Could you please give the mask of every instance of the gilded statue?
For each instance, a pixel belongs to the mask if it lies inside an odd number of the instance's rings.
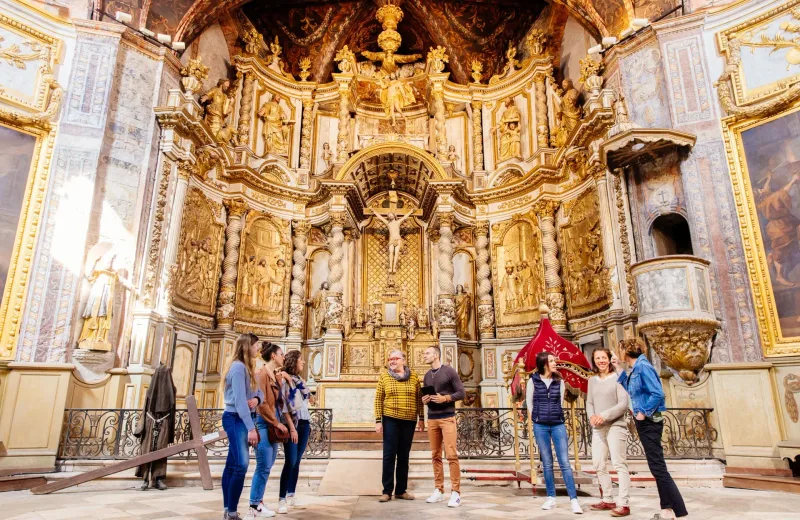
[[[416,325],[417,327],[416,316],[417,312],[415,308],[411,307],[408,312],[405,326],[408,339],[413,341],[416,336]]]
[[[104,351],[112,351],[112,346],[108,339],[113,313],[114,300],[117,283],[135,293],[136,289],[124,278],[114,266],[116,254],[111,253],[97,258],[87,278],[91,285],[89,296],[81,316],[84,321],[78,343],[80,349]]]
[[[201,105],[205,105],[205,114],[204,119],[211,131],[213,136],[219,141],[226,143],[233,142],[237,134],[235,129],[227,125],[227,119],[233,110],[234,104],[234,96],[231,92],[236,90],[231,88],[231,81],[226,78],[222,78],[217,82],[217,86],[210,90],[199,99]]]
[[[556,92],[556,110],[555,110],[557,126],[555,143],[559,146],[563,146],[572,130],[580,123],[582,112],[578,103],[579,93],[570,79],[564,79],[562,83],[562,90]]]
[[[425,308],[421,307],[417,309],[416,320],[419,328],[424,329],[428,328],[428,314]]]
[[[374,336],[374,322],[372,314],[368,313],[366,316],[365,329],[366,334],[371,340]]]
[[[374,62],[380,61],[382,65],[380,69],[384,76],[393,75],[397,70],[397,64],[405,64],[414,62],[422,58],[422,54],[417,54],[405,55],[395,54],[391,47],[382,52],[362,51],[361,55],[367,59]]]
[[[472,303],[471,295],[467,293],[463,285],[458,285],[456,291],[455,299],[456,315],[456,332],[458,337],[464,339],[469,339],[469,323],[471,315]]]
[[[386,225],[389,231],[388,248],[388,260],[389,258],[388,272],[392,274],[396,273],[398,260],[402,245],[402,239],[400,231],[401,224],[410,217],[412,213],[408,213],[398,219],[394,213],[389,213],[386,218],[376,212],[375,215],[382,223]]]
[[[325,320],[328,308],[328,302],[327,298],[329,289],[329,285],[327,281],[321,283],[321,285],[319,290],[311,302],[312,307],[313,327],[313,337],[320,337],[325,326]]]
[[[507,61],[504,67],[500,73],[492,76],[490,79],[489,84],[491,85],[500,81],[505,78],[511,77],[520,65],[519,61],[516,58],[517,50],[513,43],[509,42],[508,48],[506,52],[506,57]]]
[[[282,99],[280,95],[274,94],[268,102],[263,103],[259,110],[258,115],[263,120],[263,136],[265,144],[265,153],[271,153],[275,155],[288,156],[289,148],[291,126],[295,122],[288,120],[280,104]]]
[[[501,288],[500,290],[503,294],[505,305],[505,311],[507,312],[516,310],[517,306],[517,290],[515,282],[516,277],[514,263],[510,260],[506,262],[505,269],[505,274],[501,282]]]
[[[273,269],[272,277],[270,279],[270,289],[268,307],[269,311],[280,311],[282,307],[284,288],[286,284],[287,267],[285,262],[282,258],[278,258]]]
[[[353,324],[354,328],[360,329],[364,327],[365,317],[363,308],[359,305],[357,305],[354,312],[354,317]]]
[[[385,112],[386,116],[390,118],[394,127],[396,124],[396,116],[398,112],[403,119],[405,119],[403,108],[417,102],[411,85],[406,83],[399,79],[395,73],[388,75],[381,75],[379,79],[380,89],[380,100]]]
[[[499,124],[492,128],[492,132],[500,131],[499,150],[498,160],[501,161],[514,157],[521,157],[521,140],[520,127],[521,119],[520,112],[515,103],[513,98],[508,98],[505,103],[505,109],[500,120]]]

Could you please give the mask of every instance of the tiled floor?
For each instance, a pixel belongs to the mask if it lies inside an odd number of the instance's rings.
[[[0,519],[113,519],[117,518],[140,519],[174,519],[220,520],[222,504],[220,490],[205,491],[198,487],[173,488],[163,492],[155,491],[142,492],[133,489],[129,481],[109,481],[96,484],[88,484],[49,495],[35,497],[26,491],[0,494]],[[292,511],[282,518],[325,520],[332,519],[382,519],[481,518],[566,520],[577,518],[569,511],[567,498],[559,496],[557,509],[547,512],[541,511],[542,497],[533,498],[527,491],[522,493],[510,487],[470,487],[464,489],[462,508],[448,509],[445,503],[425,504],[422,490],[417,490],[418,499],[414,501],[394,501],[384,504],[378,503],[375,497],[318,497],[312,488],[306,487],[297,491],[306,509]],[[727,489],[701,489],[682,489],[690,514],[689,519],[715,520],[720,519],[784,520],[800,519],[800,495]],[[656,489],[633,489],[631,520],[650,519],[658,504]],[[582,518],[610,518],[607,513],[591,512],[587,506],[596,500],[586,495],[579,499],[586,511]],[[273,501],[277,491],[274,481],[268,486],[267,497]],[[245,488],[240,505],[246,508],[249,488]]]

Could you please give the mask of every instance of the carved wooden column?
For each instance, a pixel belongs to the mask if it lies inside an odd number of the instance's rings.
[[[472,115],[472,126],[473,148],[473,156],[474,170],[480,171],[484,171],[483,141],[482,118],[482,101],[476,100],[471,101]]]
[[[342,299],[344,270],[344,234],[343,230],[346,220],[346,213],[342,211],[330,212],[331,224],[331,237],[328,244],[330,249],[328,282],[329,286],[328,307],[326,322],[328,332],[341,330],[343,309]]]
[[[546,88],[547,75],[543,73],[538,73],[534,76],[535,94],[535,112],[536,120],[537,144],[539,148],[545,148],[549,146],[549,135],[548,110]]]
[[[240,106],[238,132],[239,136],[239,144],[244,145],[249,145],[249,134],[251,126],[251,121],[253,110],[253,102],[254,80],[253,75],[249,73],[244,74],[242,93]]]
[[[293,258],[291,292],[289,316],[289,337],[301,337],[303,328],[306,293],[306,272],[307,236],[311,226],[308,221],[294,221],[292,225],[293,233]]]
[[[598,162],[594,162],[588,166],[588,173],[595,179],[599,205],[600,221],[602,229],[603,245],[605,266],[610,273],[609,281],[610,283],[610,291],[612,295],[612,309],[621,307],[621,301],[619,289],[620,285],[620,281],[617,270],[616,250],[611,213],[608,188],[608,170],[605,165]]]
[[[189,179],[196,166],[188,161],[182,161],[178,163],[177,174],[177,181],[171,209],[163,268],[162,267],[161,282],[162,289],[158,304],[161,312],[165,314],[168,310],[171,300],[171,292],[174,285],[177,268],[176,262],[180,237],[182,219]]]
[[[477,260],[477,287],[478,309],[478,319],[480,335],[482,339],[489,339],[495,336],[494,330],[495,320],[492,295],[491,270],[489,262],[489,221],[480,221],[476,223],[475,229]]]
[[[338,126],[337,149],[337,160],[342,163],[346,162],[349,157],[350,135],[350,114],[348,106],[349,100],[349,89],[340,89],[340,98],[338,112]]]
[[[311,99],[305,99],[303,102],[303,114],[301,134],[300,157],[300,169],[310,169],[312,148],[311,142],[313,122],[312,116],[313,114],[314,101]]]
[[[545,302],[549,308],[549,317],[554,328],[558,331],[566,331],[567,321],[566,319],[564,289],[560,274],[560,263],[558,259],[558,246],[556,240],[555,215],[559,205],[558,201],[548,200],[540,200],[534,207],[534,211],[538,215],[542,237],[544,273],[546,288]]]
[[[440,227],[439,231],[438,282],[439,293],[438,297],[439,323],[441,330],[450,329],[455,330],[455,323],[454,294],[455,290],[453,281],[454,271],[453,258],[454,254],[453,237],[453,216],[451,212],[439,214]]]
[[[226,199],[224,203],[227,213],[225,253],[222,265],[223,269],[217,303],[217,328],[227,330],[232,329],[235,306],[236,284],[238,273],[239,250],[244,217],[248,210],[246,202],[240,199]]]
[[[448,146],[446,132],[446,122],[444,98],[444,84],[437,82],[432,85],[433,91],[433,103],[436,137],[436,156],[441,161],[446,161]]]

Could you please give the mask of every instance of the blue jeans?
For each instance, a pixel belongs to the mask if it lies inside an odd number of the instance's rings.
[[[279,443],[270,443],[268,437],[267,424],[259,415],[255,421],[260,437],[260,441],[256,448],[256,466],[252,480],[250,496],[250,505],[257,505],[262,501],[269,476],[277,455]]]
[[[298,437],[298,443],[289,442],[284,444],[284,449],[285,459],[283,468],[280,479],[280,489],[279,498],[284,500],[287,496],[294,496],[299,475],[299,470],[302,457],[307,445],[308,440],[310,433],[310,424],[308,420],[299,420],[296,428]]]
[[[225,411],[222,416],[222,424],[229,440],[229,447],[221,484],[223,495],[223,503],[225,510],[236,513],[249,463],[248,431],[242,419],[235,413]]]
[[[534,423],[533,428],[541,459],[547,494],[548,497],[556,497],[553,464],[553,459],[551,443],[555,447],[556,455],[570,499],[577,499],[577,494],[573,474],[569,461],[567,432],[564,424],[549,425]]]

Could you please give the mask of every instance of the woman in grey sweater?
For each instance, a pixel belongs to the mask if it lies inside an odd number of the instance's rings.
[[[592,446],[592,458],[601,489],[602,501],[589,507],[596,511],[610,511],[612,517],[630,516],[629,501],[630,477],[626,461],[626,452],[628,437],[628,432],[625,414],[628,408],[629,397],[623,387],[617,383],[617,376],[611,363],[611,352],[607,349],[596,349],[591,356],[596,375],[590,378],[586,403],[586,412],[593,429]],[[608,454],[617,473],[619,486],[619,496],[616,503],[613,498],[611,478],[607,468]]]

